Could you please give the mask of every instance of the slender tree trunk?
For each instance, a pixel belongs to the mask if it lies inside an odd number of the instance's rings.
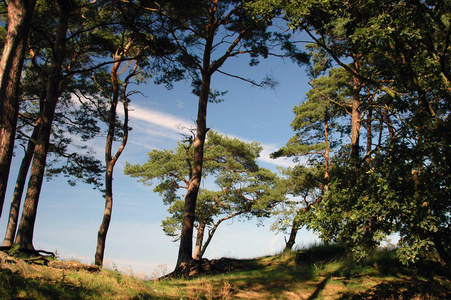
[[[299,222],[296,221],[296,218],[294,218],[291,229],[290,234],[288,241],[286,241],[284,252],[290,252],[292,249],[295,243],[296,236],[299,229]]]
[[[9,247],[13,244],[17,228],[17,222],[18,224],[20,206],[23,193],[26,181],[27,176],[33,155],[35,147],[35,141],[37,136],[39,124],[36,124],[27,146],[25,153],[20,166],[16,183],[11,203],[7,228],[4,241],[3,246]]]
[[[111,219],[113,203],[113,174],[114,166],[125,148],[128,138],[128,102],[126,92],[129,79],[134,75],[138,64],[136,62],[134,71],[129,74],[124,81],[122,89],[121,97],[124,109],[124,124],[122,142],[114,157],[112,154],[112,149],[115,133],[116,126],[117,106],[119,100],[120,90],[120,86],[118,78],[118,70],[122,62],[121,60],[125,55],[132,45],[131,39],[122,51],[123,52],[117,51],[114,58],[116,61],[113,66],[111,71],[112,89],[112,99],[108,119],[108,131],[105,150],[106,171],[105,178],[105,206],[103,219],[98,232],[95,259],[95,263],[98,267],[103,265],[104,254],[107,234]]]
[[[46,101],[44,105],[42,116],[42,121],[39,127],[39,132],[37,137],[30,177],[21,220],[15,242],[21,248],[34,250],[32,242],[39,198],[43,180],[46,163],[47,154],[50,140],[51,130],[56,106],[59,96],[59,84],[61,80],[61,70],[64,57],[66,42],[66,34],[68,27],[68,16],[71,10],[70,2],[66,2],[61,0],[59,6],[61,13],[58,24],[55,42],[54,53],[48,80]]]
[[[223,220],[220,220],[216,223],[215,223],[213,227],[209,230],[207,239],[202,247],[200,254],[200,257],[201,259],[204,255],[207,248],[211,242],[213,236],[217,229],[217,228],[219,225]]]
[[[372,140],[373,136],[372,131],[372,111],[371,107],[368,111],[368,119],[366,125],[367,137],[366,150],[366,154],[368,154],[370,153],[372,149]],[[368,164],[370,161],[370,156],[368,155],[367,162]]]
[[[113,66],[111,71],[112,89],[113,87],[111,106],[109,111],[108,124],[108,131],[105,150],[106,171],[105,176],[105,205],[103,219],[98,232],[96,253],[95,256],[95,264],[102,267],[103,263],[106,238],[112,214],[113,198],[112,182],[113,180],[113,171],[115,162],[112,158],[112,147],[115,131],[117,105],[119,97],[119,86],[117,73],[121,62],[117,61]],[[122,58],[116,54],[115,60]]]
[[[357,163],[359,158],[360,138],[360,132],[361,122],[360,117],[361,113],[360,100],[360,93],[362,86],[360,79],[355,76],[353,78],[353,90],[352,94],[353,98],[352,101],[351,124],[351,144],[350,157],[353,162]],[[354,58],[354,66],[357,74],[359,70],[359,59],[356,55]]]
[[[219,219],[208,232],[208,237],[206,241],[202,247],[201,254],[200,252],[200,257],[202,258],[204,254],[212,239],[212,238],[218,227],[221,223],[234,217],[245,213],[249,211],[249,209],[245,210],[239,211],[228,216],[223,218]]]
[[[98,232],[96,253],[95,256],[95,263],[98,267],[103,265],[104,254],[105,248],[106,238],[110,223],[112,213],[113,201],[112,183],[113,175],[113,164],[109,163],[107,166],[105,182],[106,183],[105,190],[105,207],[104,212],[103,219]]]
[[[351,124],[351,145],[350,158],[355,162],[357,162],[359,157],[360,123],[360,93],[359,95],[360,89],[355,86],[353,94],[352,113],[351,112],[352,117]],[[355,80],[359,80],[356,77]]]
[[[389,109],[386,107],[383,112],[384,122],[386,123],[388,130],[390,139],[393,139],[395,135],[394,129],[392,123],[390,119],[389,113]]]
[[[197,234],[195,247],[193,255],[193,259],[196,260],[200,260],[202,259],[202,255],[201,251],[202,247],[204,234],[206,226],[206,222],[201,222],[198,227],[197,230]]]
[[[326,182],[324,188],[326,191],[329,190],[330,170],[330,154],[329,135],[329,117],[326,113],[325,120],[324,132],[325,136],[325,144],[328,145],[325,150],[324,156],[325,164],[325,172],[324,177]]]
[[[6,39],[4,44],[2,57],[0,61],[0,216],[1,218],[9,174],[13,151],[19,105],[19,86],[30,25],[32,16],[36,2],[36,0],[10,0],[8,3],[8,23]]]

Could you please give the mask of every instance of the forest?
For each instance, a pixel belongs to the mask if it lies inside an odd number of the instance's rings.
[[[349,0],[160,0],[13,0],[0,2],[2,25],[0,32],[2,55],[0,63],[0,217],[8,220],[2,248],[34,253],[33,237],[42,187],[48,179],[63,175],[71,185],[88,184],[102,192],[105,212],[100,216],[94,260],[95,265],[103,267],[109,226],[113,221],[113,172],[123,172],[147,185],[149,190],[159,194],[170,215],[162,221],[163,232],[179,244],[174,273],[182,272],[185,266],[200,261],[220,225],[233,218],[254,219],[276,218],[272,230],[287,233],[284,252],[293,250],[298,232],[303,228],[314,231],[324,243],[343,245],[358,260],[364,259],[392,233],[399,236],[396,247],[397,259],[406,266],[434,253],[448,269],[451,264],[451,122],[451,2],[447,0]],[[210,106],[228,100],[226,91],[216,89],[213,79],[219,74],[269,91],[277,86],[277,77],[248,78],[246,70],[269,58],[289,59],[308,75],[309,91],[304,95],[296,95],[300,103],[293,107],[292,136],[284,146],[270,154],[273,159],[284,157],[293,162],[292,167],[279,167],[276,173],[260,165],[261,144],[228,136],[208,127],[207,111]],[[189,104],[197,109],[192,128],[186,128],[175,149],[151,149],[145,163],[127,162],[123,171],[114,168],[130,141],[130,106],[146,85],[162,85],[169,90],[178,82],[188,82],[197,102]],[[248,64],[236,69],[239,73],[230,73],[222,66],[238,57],[244,57]],[[20,162],[17,178],[10,178],[13,157]],[[93,140],[102,153],[94,153]],[[6,199],[7,190],[12,191],[12,199]],[[310,42],[299,41],[300,34]]]

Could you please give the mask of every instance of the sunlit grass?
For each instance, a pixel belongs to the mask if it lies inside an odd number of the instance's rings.
[[[362,261],[356,262],[351,256],[335,246],[314,245],[310,247],[291,252],[248,260],[237,260],[237,269],[230,268],[225,272],[213,275],[204,275],[192,278],[173,278],[146,280],[134,276],[132,269],[125,273],[121,273],[114,269],[97,272],[58,270],[41,266],[31,266],[24,268],[19,275],[5,270],[0,271],[0,299],[363,299],[370,296],[374,299],[445,299],[450,296],[451,284],[443,267],[435,261],[428,261],[409,267],[404,266],[399,263],[393,251],[376,251]]]

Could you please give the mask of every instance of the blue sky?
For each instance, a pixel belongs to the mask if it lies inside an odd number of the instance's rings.
[[[152,187],[145,186],[133,178],[123,175],[123,167],[126,161],[132,163],[144,163],[147,159],[147,153],[152,149],[173,149],[182,138],[178,125],[193,126],[197,115],[197,97],[192,94],[189,82],[178,82],[171,91],[151,83],[135,87],[144,94],[134,96],[131,103],[130,124],[133,128],[126,149],[115,167],[113,213],[106,244],[105,264],[123,270],[132,269],[134,273],[146,274],[150,276],[162,269],[173,270],[177,257],[179,243],[173,243],[170,237],[165,236],[160,226],[162,220],[168,215],[160,197],[152,191]],[[264,60],[256,67],[249,67],[247,58],[231,58],[224,66],[225,71],[258,80],[264,78],[266,74],[272,75],[280,84],[274,89],[262,89],[218,73],[213,76],[212,88],[227,92],[222,103],[208,105],[207,126],[220,133],[247,141],[257,141],[264,147],[259,164],[276,172],[276,166],[287,166],[292,163],[286,159],[271,160],[269,154],[285,144],[294,133],[289,125],[293,118],[292,107],[303,101],[308,90],[308,80],[304,69],[287,59],[271,58]],[[103,216],[104,200],[99,192],[80,182],[75,188],[68,185],[65,178],[61,177],[44,183],[38,209],[34,239],[35,248],[58,252],[62,259],[75,259],[89,263],[93,263],[98,229]],[[263,226],[257,226],[257,222],[233,220],[220,225],[204,257],[211,259],[223,257],[248,258],[279,253],[284,248],[284,235],[271,232],[269,227],[274,220],[270,219],[263,222]],[[0,224],[0,233],[3,240],[11,195],[20,158],[19,154],[13,163],[7,195]],[[301,230],[297,238],[298,245],[308,245],[317,239],[311,233]],[[103,156],[104,139],[97,139],[92,145],[101,160]]]

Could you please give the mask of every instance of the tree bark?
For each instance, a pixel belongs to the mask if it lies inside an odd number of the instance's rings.
[[[113,168],[113,164],[109,163],[107,166],[105,181],[106,184],[105,189],[105,205],[103,218],[98,233],[97,240],[97,244],[95,258],[95,263],[98,267],[103,265],[104,254],[105,248],[106,238],[110,223],[112,212],[113,203],[112,182]]]
[[[292,223],[292,225],[289,238],[288,241],[286,241],[284,252],[288,252],[291,251],[295,243],[295,241],[299,227],[299,223],[295,220],[297,219],[295,218]]]
[[[8,3],[8,23],[6,39],[4,44],[2,57],[0,61],[0,216],[1,218],[9,174],[13,151],[19,105],[19,86],[29,31],[32,16],[36,2],[36,0],[10,0]]]
[[[359,156],[360,124],[361,126],[360,119],[360,86],[358,78],[354,77],[353,96],[352,108],[351,117],[352,117],[351,124],[351,144],[350,157],[354,162],[358,162]]]
[[[42,119],[37,137],[30,177],[21,220],[15,242],[20,248],[34,250],[33,243],[32,243],[38,204],[43,181],[47,155],[50,139],[52,124],[59,95],[59,86],[61,79],[61,71],[64,58],[66,42],[66,34],[68,27],[68,17],[71,10],[71,2],[62,1],[59,1],[60,15],[56,35],[54,51],[48,80],[46,101],[43,108]]]
[[[25,185],[27,176],[33,155],[35,147],[35,141],[37,136],[38,130],[38,121],[29,140],[23,159],[20,166],[12,199],[11,203],[7,228],[4,241],[3,246],[9,247],[13,244],[17,228],[17,226],[21,201]]]

